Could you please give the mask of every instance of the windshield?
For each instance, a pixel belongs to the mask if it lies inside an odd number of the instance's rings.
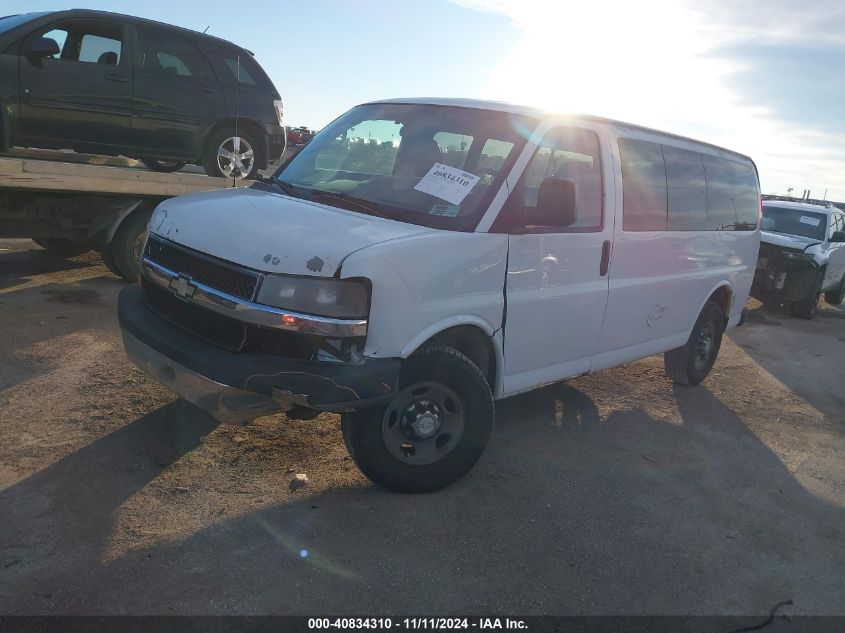
[[[31,13],[1,17],[0,18],[0,33],[4,33],[20,25],[46,14],[46,12],[42,12],[40,13]]]
[[[798,236],[824,241],[825,236],[827,216],[826,214],[785,207],[763,205],[763,215],[762,230]]]
[[[525,117],[495,111],[446,106],[403,104],[370,104],[353,108],[315,136],[275,177],[289,194],[315,199],[319,202],[425,226],[458,230],[473,230],[537,123]]]

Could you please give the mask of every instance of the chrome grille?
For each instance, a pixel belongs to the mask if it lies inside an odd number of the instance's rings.
[[[148,239],[144,256],[148,259],[176,272],[184,274],[198,282],[217,289],[225,293],[250,301],[254,296],[260,277],[259,273],[253,272],[238,268],[226,262],[200,254],[150,235]]]

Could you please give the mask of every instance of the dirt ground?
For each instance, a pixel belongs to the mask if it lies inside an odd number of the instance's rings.
[[[309,422],[267,417],[246,428],[218,426],[126,363],[116,322],[115,298],[123,283],[109,274],[93,253],[70,260],[57,259],[26,240],[0,240],[0,614],[396,614],[511,613],[530,614],[766,614],[776,602],[793,599],[792,614],[845,614],[845,389],[845,309],[826,306],[812,323],[755,308],[747,325],[727,337],[714,372],[700,388],[676,388],[662,376],[662,358],[655,357],[498,403],[496,431],[484,457],[466,479],[439,493],[416,496],[389,493],[368,483],[345,455],[335,414]],[[309,477],[302,489],[290,484],[299,472]]]

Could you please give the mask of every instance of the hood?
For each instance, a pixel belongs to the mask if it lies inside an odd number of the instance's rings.
[[[822,243],[820,240],[796,235],[777,233],[766,231],[761,231],[761,241],[771,245],[802,250],[806,250],[808,247]]]
[[[426,232],[431,229],[327,206],[257,189],[243,188],[231,188],[188,195],[163,201],[152,216],[149,227],[152,233],[201,252],[263,272],[329,277],[334,275],[345,258],[354,252],[377,243]]]

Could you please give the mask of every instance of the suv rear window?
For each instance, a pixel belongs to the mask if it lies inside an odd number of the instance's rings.
[[[249,53],[217,45],[204,45],[203,48],[211,64],[214,71],[221,83],[228,84],[235,84],[239,76],[241,85],[251,85],[264,87],[269,85],[269,81],[262,70]]]

